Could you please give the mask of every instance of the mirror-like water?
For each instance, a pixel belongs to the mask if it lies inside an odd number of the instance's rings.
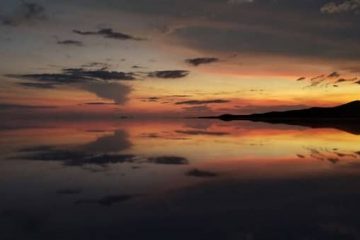
[[[5,124],[0,132],[0,239],[247,239],[360,239],[358,218],[360,193],[360,135],[329,128],[314,129],[289,125],[243,122],[225,122],[208,120],[168,121],[145,121],[124,120],[115,122],[47,122],[42,125],[31,125],[13,127]]]

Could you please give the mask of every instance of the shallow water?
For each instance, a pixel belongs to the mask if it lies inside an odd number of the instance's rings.
[[[2,123],[0,134],[0,239],[242,239],[246,240],[263,239],[360,239],[359,205],[360,195],[360,135],[329,128],[314,129],[287,125],[245,122],[224,122],[213,120],[155,120],[149,121],[122,120],[118,121],[46,121],[40,125],[29,123]]]

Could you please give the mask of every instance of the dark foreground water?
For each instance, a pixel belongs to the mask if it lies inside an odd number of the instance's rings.
[[[360,135],[330,128],[313,129],[302,127],[245,122],[197,121],[136,121],[125,120],[116,122],[104,121],[80,122],[2,123],[0,131],[0,240],[25,239],[43,240],[94,239],[158,239],[163,240],[190,239],[234,239],[238,240],[285,239],[311,240],[316,239],[360,239]]]

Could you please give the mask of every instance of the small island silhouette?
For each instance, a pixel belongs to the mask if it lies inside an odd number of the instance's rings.
[[[331,107],[314,107],[306,109],[277,112],[272,112],[243,115],[238,115],[226,114],[218,116],[199,117],[203,119],[219,119],[225,121],[244,120],[260,122],[279,123],[309,127],[316,128],[333,128],[359,135],[360,133],[360,101],[356,100],[339,106]]]

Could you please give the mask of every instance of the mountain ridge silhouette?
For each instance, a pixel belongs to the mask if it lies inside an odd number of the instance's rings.
[[[247,120],[249,121],[285,124],[303,126],[314,128],[333,128],[348,132],[353,134],[360,135],[360,100],[356,100],[345,104],[333,107],[313,107],[305,109],[276,112],[277,111],[272,112],[260,113],[245,115],[238,115],[226,114],[218,116],[202,117],[200,118],[209,119],[219,119],[225,121]]]

